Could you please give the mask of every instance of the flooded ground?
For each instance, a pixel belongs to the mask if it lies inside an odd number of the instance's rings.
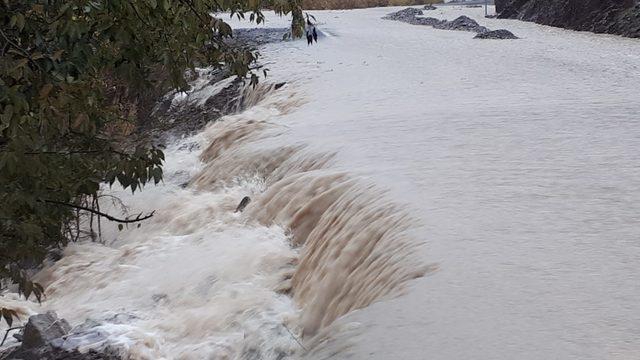
[[[337,150],[339,167],[365,175],[388,189],[424,225],[413,233],[428,243],[423,259],[439,264],[440,271],[416,282],[407,297],[375,305],[349,318],[364,322],[365,335],[358,348],[359,358],[397,359],[634,359],[640,354],[640,163],[640,129],[638,125],[640,77],[640,43],[636,40],[562,30],[519,21],[483,19],[484,8],[444,7],[424,14],[449,20],[466,13],[491,29],[506,28],[522,38],[514,41],[476,40],[471,33],[438,30],[379,19],[391,9],[328,12],[316,14],[328,35],[318,46],[274,45],[263,52],[271,62],[272,77],[288,78],[302,83],[310,103],[281,120],[290,130],[280,141],[309,142],[319,149]]]
[[[47,299],[41,307],[8,296],[2,300],[28,314],[51,308],[84,331],[71,340],[86,347],[117,346],[134,359],[229,359],[340,358],[352,353],[356,359],[512,360],[567,359],[637,359],[640,352],[640,174],[640,130],[639,125],[640,41],[615,37],[572,32],[516,21],[483,19],[484,9],[446,6],[425,15],[451,20],[465,13],[491,29],[506,28],[522,39],[505,41],[473,39],[474,33],[439,30],[380,19],[395,9],[313,12],[323,33],[317,45],[289,41],[266,45],[261,51],[270,76],[262,84],[288,82],[280,91],[265,86],[245,94],[246,112],[228,116],[193,137],[178,140],[167,149],[166,182],[135,196],[113,189],[135,212],[156,210],[156,216],[141,227],[120,230],[105,223],[102,244],[83,243],[70,246],[61,261],[44,269],[36,278],[46,286]],[[348,352],[320,342],[327,333],[353,340]],[[331,330],[330,325],[359,322],[358,337]],[[244,196],[253,198],[242,215],[233,211]],[[289,20],[269,17],[266,26],[283,28]],[[173,99],[177,102],[201,99],[197,93]],[[205,95],[217,89],[215,85],[201,89]],[[428,272],[430,264],[437,264],[438,271]]]

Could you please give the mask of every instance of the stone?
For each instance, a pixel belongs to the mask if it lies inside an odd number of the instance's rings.
[[[477,39],[519,39],[519,38],[509,31],[505,29],[500,29],[496,30],[490,31],[480,33],[473,38]]]
[[[435,28],[445,30],[449,30],[468,31],[472,32],[481,33],[489,31],[489,29],[485,27],[480,25],[474,20],[466,16],[463,15],[453,20],[445,22],[434,26]]]
[[[424,10],[435,10],[438,8],[430,4],[427,5],[425,5],[423,9]]]
[[[442,20],[430,17],[419,17],[421,18],[416,18],[411,22],[410,23],[415,25],[419,25],[434,26],[440,25],[446,22],[446,20]]]
[[[397,12],[389,14],[382,19],[401,21],[406,22],[410,22],[414,19],[419,15],[424,15],[423,11],[413,8],[407,8]]]
[[[235,211],[235,213],[242,212],[251,201],[250,197],[246,196],[241,200]]]
[[[66,320],[58,318],[56,313],[52,311],[47,312],[47,313],[31,316],[25,326],[23,334],[22,349],[32,349],[48,345],[54,340],[62,337],[68,334],[71,328]]]

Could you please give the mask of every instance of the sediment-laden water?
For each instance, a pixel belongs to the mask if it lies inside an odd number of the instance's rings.
[[[491,29],[506,28],[522,39],[511,41],[477,40],[472,33],[439,30],[380,19],[393,9],[315,12],[324,35],[316,47],[299,41],[268,44],[261,51],[270,75],[259,88],[243,93],[245,111],[225,117],[191,138],[177,139],[167,150],[166,179],[162,185],[132,196],[115,188],[107,192],[123,199],[133,212],[156,210],[156,215],[140,227],[118,231],[115,226],[102,226],[105,244],[73,243],[60,261],[44,269],[37,277],[46,287],[47,298],[42,307],[7,297],[2,300],[23,308],[24,314],[51,308],[83,330],[70,345],[117,347],[136,359],[221,359],[341,358],[349,354],[362,359],[635,359],[640,351],[640,227],[639,104],[640,41],[567,31],[514,21],[482,19],[483,9],[444,7],[426,15],[450,20],[465,13]],[[220,87],[203,86],[175,103],[192,100],[195,107]],[[233,212],[245,195],[253,199],[242,213]],[[267,26],[283,28],[287,19],[268,18]],[[288,84],[276,91],[268,84],[284,81]],[[103,207],[120,210],[106,198]]]

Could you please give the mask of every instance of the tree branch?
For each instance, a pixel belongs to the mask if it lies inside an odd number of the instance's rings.
[[[154,216],[155,210],[145,216],[141,213],[136,216],[135,218],[131,219],[128,218],[122,219],[117,218],[110,215],[94,209],[88,207],[61,202],[53,200],[39,200],[42,202],[69,207],[76,209],[87,211],[93,214],[104,217],[110,221],[126,224],[140,222],[148,219]]]
[[[200,20],[204,26],[208,27],[209,26],[208,24],[201,16],[193,6],[192,4],[185,0],[180,0],[180,2],[187,5],[191,10]]]
[[[83,150],[65,151],[67,152],[61,151],[44,151],[26,152],[22,154],[27,155],[42,155],[46,154],[61,155],[84,154],[107,153],[112,153],[127,157],[132,157],[132,155],[122,152],[116,150],[108,149],[104,149],[102,150]]]
[[[142,23],[151,28],[152,26],[144,20],[138,11],[138,10],[132,2],[127,3],[130,5],[137,17]]]
[[[7,329],[3,338],[2,342],[0,342],[0,346],[4,345],[4,341],[5,342],[10,331],[18,329],[24,328],[24,326],[20,326],[16,327],[11,327]]]
[[[0,35],[6,40],[8,44],[15,48],[18,51],[26,58],[35,66],[39,69],[42,70],[38,64],[32,59],[28,52],[15,43],[10,40],[1,28],[0,31]]]

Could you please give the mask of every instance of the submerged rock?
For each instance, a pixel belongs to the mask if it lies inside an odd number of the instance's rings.
[[[446,20],[442,20],[430,17],[419,17],[421,18],[416,18],[411,22],[409,23],[416,25],[424,25],[431,26],[435,27],[442,24],[446,22]]]
[[[422,11],[414,8],[409,8],[393,13],[389,14],[382,19],[400,21],[415,25],[422,25],[431,26],[437,29],[447,30],[470,31],[470,32],[483,33],[491,30],[478,24],[475,20],[463,15],[451,21],[443,20],[431,17],[417,17],[424,14]]]
[[[424,15],[423,11],[413,8],[407,8],[397,12],[386,15],[383,19],[400,21],[406,22],[410,22],[414,19],[419,15]]]
[[[424,10],[435,10],[438,8],[430,4],[427,5],[425,5],[423,9]]]
[[[519,39],[518,37],[509,31],[505,29],[499,29],[497,30],[489,31],[482,33],[480,33],[473,38],[477,39]]]
[[[55,312],[50,311],[44,314],[38,314],[30,317],[24,329],[22,345],[22,349],[32,349],[50,344],[54,340],[62,337],[68,334],[71,329],[71,327],[66,320],[58,318]]]
[[[246,196],[241,200],[235,211],[235,213],[242,212],[245,208],[251,201],[250,197]]]
[[[474,20],[466,16],[463,15],[453,20],[446,22],[433,26],[438,29],[449,30],[468,31],[472,32],[481,33],[489,31],[489,29],[485,27],[480,25]]]
[[[108,350],[102,351],[91,350],[87,352],[81,352],[77,350],[77,347],[71,348],[67,345],[68,337],[73,337],[76,331],[72,332],[71,327],[65,319],[59,318],[55,312],[51,311],[43,314],[38,314],[30,317],[21,336],[16,337],[23,341],[21,345],[5,350],[5,353],[0,352],[0,360],[116,360],[122,359],[116,352]]]

